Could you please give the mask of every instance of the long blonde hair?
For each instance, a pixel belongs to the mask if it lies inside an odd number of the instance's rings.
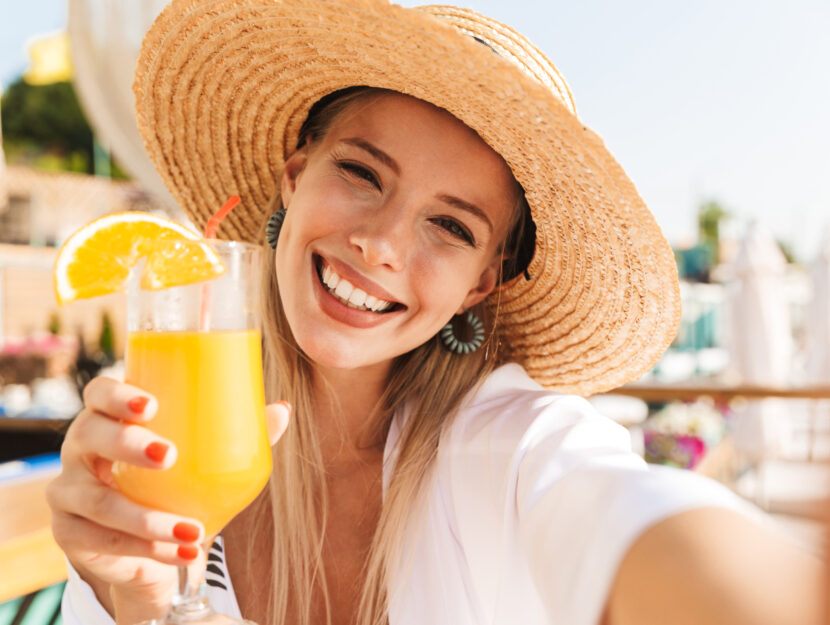
[[[312,600],[318,592],[325,606],[325,623],[331,624],[330,604],[323,563],[323,551],[328,508],[328,500],[324,462],[312,412],[312,364],[293,338],[280,299],[273,253],[267,253],[263,274],[263,352],[267,400],[289,400],[293,409],[290,425],[274,449],[274,470],[268,488],[254,504],[252,536],[272,536],[270,579],[259,580],[258,591],[268,593],[266,625],[313,625]],[[381,449],[393,415],[405,405],[409,414],[399,435],[395,462],[364,568],[365,573],[356,625],[382,625],[387,622],[387,584],[402,563],[405,530],[414,503],[426,486],[442,431],[450,423],[464,397],[491,371],[497,361],[497,334],[488,307],[482,304],[474,309],[490,330],[482,349],[462,357],[448,351],[437,336],[415,349],[395,359],[384,394],[367,418],[366,431]],[[354,102],[375,96],[383,90],[360,87],[326,97],[313,108],[300,136],[300,143],[319,140],[338,116]],[[248,568],[263,555],[263,545],[250,540],[246,555]],[[279,196],[273,200],[269,213],[282,205]],[[510,232],[521,226],[520,209]]]

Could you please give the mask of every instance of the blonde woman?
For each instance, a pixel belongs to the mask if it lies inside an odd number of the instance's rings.
[[[139,125],[150,155],[176,198],[198,224],[228,195],[238,192],[244,203],[223,225],[223,237],[259,241],[273,249],[265,269],[265,366],[275,468],[268,489],[229,525],[212,548],[208,591],[218,609],[268,625],[548,624],[589,625],[712,624],[806,625],[819,622],[820,563],[772,531],[761,514],[713,482],[675,470],[649,467],[631,451],[627,433],[579,398],[636,379],[654,363],[671,341],[679,316],[678,288],[671,250],[627,177],[597,136],[579,122],[568,87],[543,55],[514,31],[472,12],[444,7],[404,9],[376,0],[211,0],[173,0],[146,36],[135,81]],[[86,407],[69,431],[63,451],[63,472],[50,489],[55,535],[73,565],[63,605],[65,624],[133,624],[165,613],[178,566],[198,558],[199,521],[139,507],[109,487],[113,460],[161,468],[175,462],[175,449],[141,426],[156,410],[156,399],[131,386],[99,378],[86,388]]]

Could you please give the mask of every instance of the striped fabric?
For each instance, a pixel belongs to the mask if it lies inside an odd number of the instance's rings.
[[[66,582],[62,582],[24,596],[13,599],[4,603],[0,604],[0,625],[61,625],[61,599]]]
[[[216,537],[208,553],[207,566],[205,576],[205,581],[208,586],[228,592],[227,575],[225,568],[224,560],[223,541],[220,535]]]

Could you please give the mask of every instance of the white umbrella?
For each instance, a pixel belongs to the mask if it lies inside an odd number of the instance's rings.
[[[830,225],[825,229],[818,255],[810,267],[810,273],[813,290],[813,297],[808,306],[805,322],[807,341],[807,352],[806,375],[808,383],[818,385],[830,385]]]
[[[810,268],[813,296],[807,308],[805,320],[806,352],[806,383],[824,386],[830,385],[830,225],[825,230],[818,254]],[[808,448],[808,459],[812,459],[814,444],[813,438],[818,422],[830,422],[830,407],[827,401],[821,402],[816,401],[810,407],[810,418]]]
[[[146,189],[170,209],[172,216],[186,221],[147,156],[136,125],[132,88],[133,74],[144,34],[163,7],[167,4],[166,0],[69,0],[68,28],[75,76],[74,81],[80,100],[100,142],[113,152],[122,166]]]
[[[785,386],[789,381],[793,349],[789,305],[785,283],[786,261],[779,247],[768,231],[754,221],[749,227],[732,267],[734,280],[727,288],[727,313],[729,321],[730,370],[742,383],[765,386]],[[779,453],[789,441],[791,424],[786,415],[786,406],[779,400],[768,399],[749,403],[737,411],[734,438],[735,448],[755,463]]]

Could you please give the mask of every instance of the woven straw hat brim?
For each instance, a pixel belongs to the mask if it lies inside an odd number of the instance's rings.
[[[471,11],[446,7],[406,9],[378,0],[172,0],[145,36],[134,82],[138,124],[148,152],[172,194],[199,226],[233,193],[243,202],[222,224],[220,237],[253,241],[267,217],[265,210],[277,190],[285,159],[295,150],[299,130],[312,105],[324,95],[348,86],[364,85],[400,91],[444,108],[473,129],[504,158],[525,192],[536,227],[536,250],[528,269],[530,279],[520,276],[502,287],[487,300],[497,310],[506,358],[521,363],[536,380],[552,390],[588,394],[608,390],[638,378],[655,363],[670,344],[679,323],[680,303],[674,254],[634,186],[598,136],[578,121],[567,85],[549,61],[525,39],[507,27]]]

